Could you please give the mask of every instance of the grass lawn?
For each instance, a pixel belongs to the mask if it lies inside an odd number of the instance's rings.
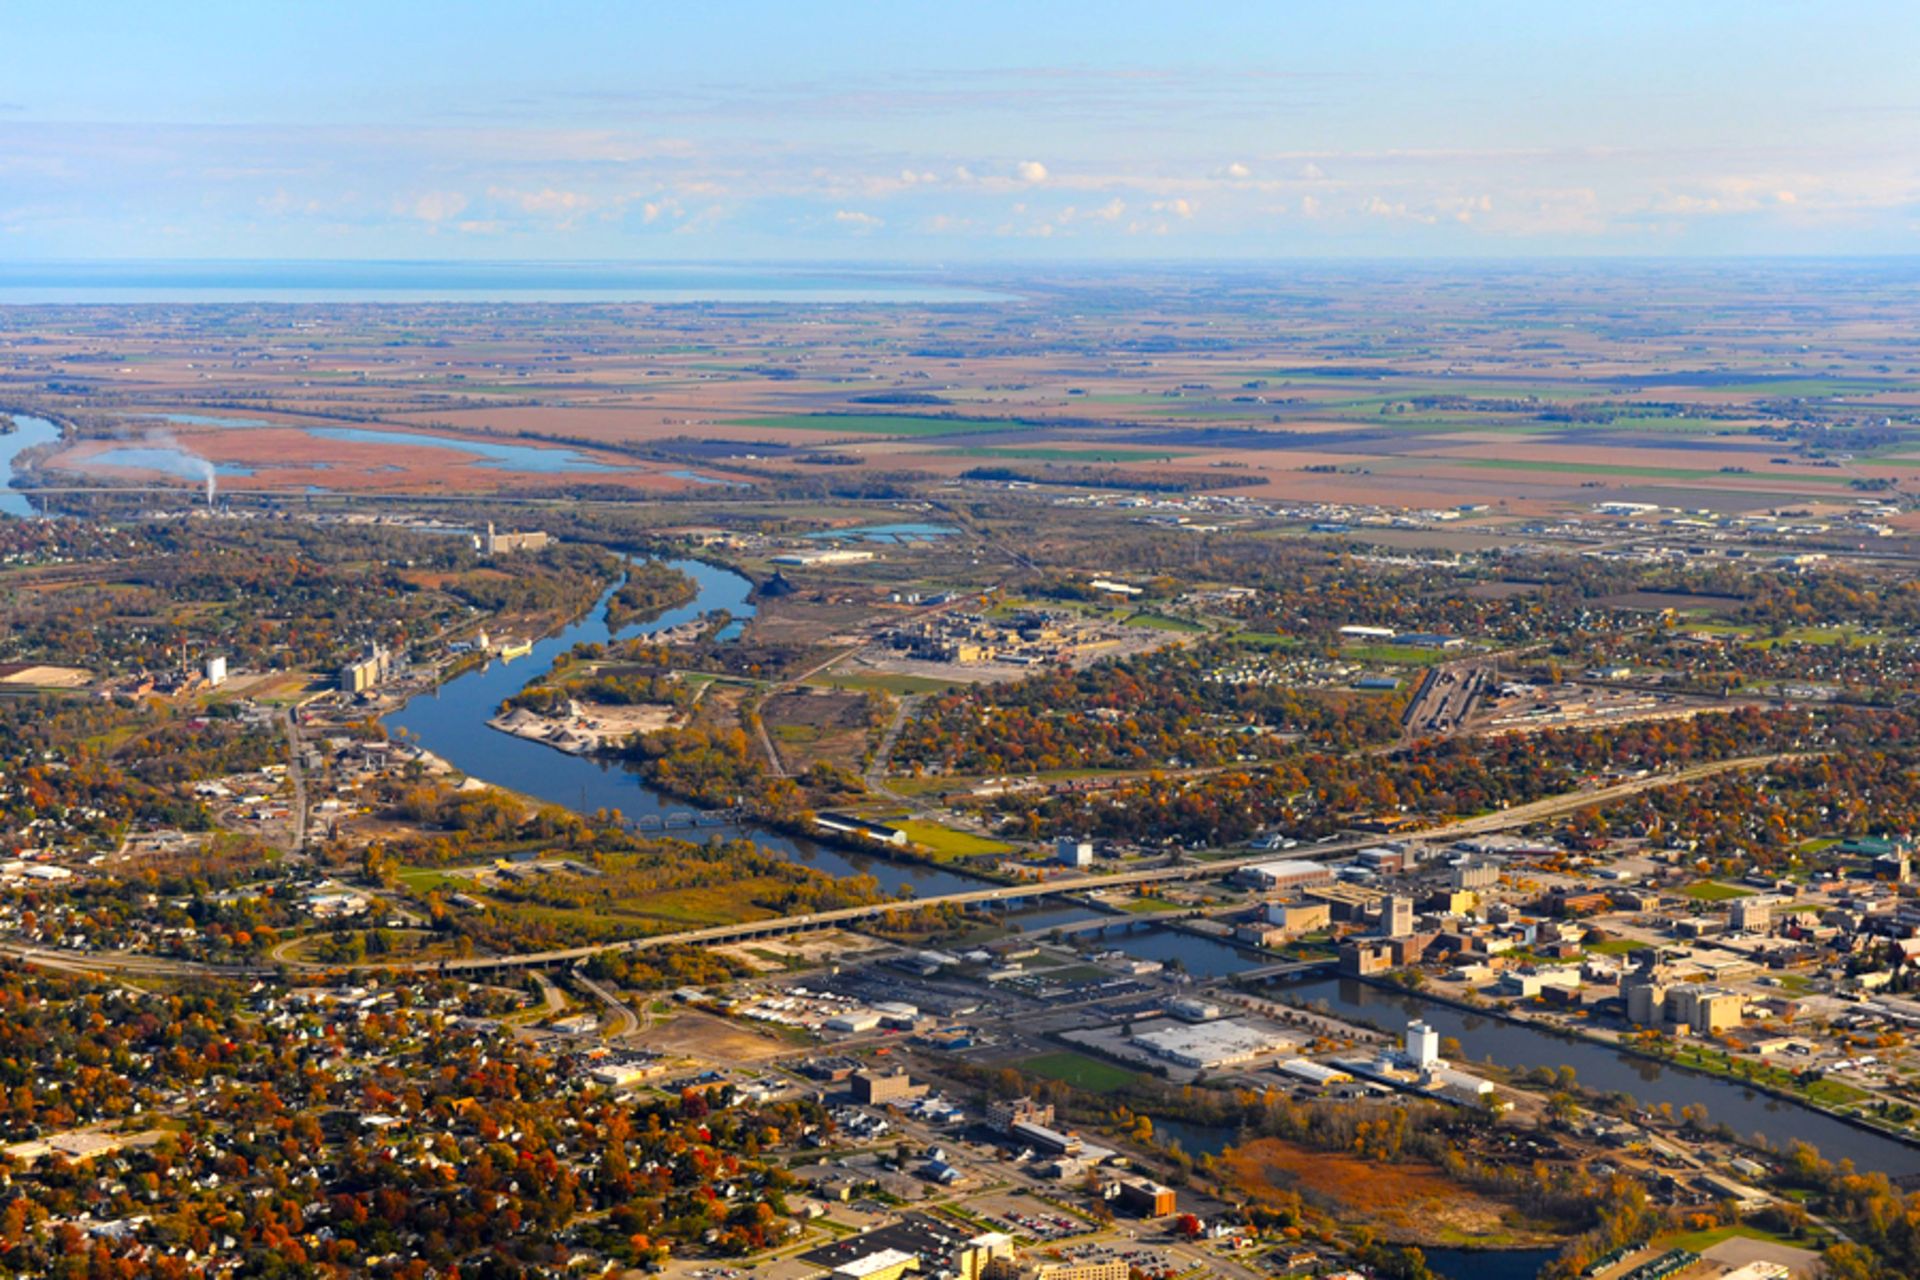
[[[1849,1105],[1865,1100],[1871,1096],[1865,1091],[1837,1080],[1823,1078],[1812,1082],[1803,1088],[1807,1097],[1822,1104],[1835,1107]]]
[[[889,824],[905,832],[910,841],[925,846],[936,854],[946,857],[962,858],[1006,854],[1014,851],[1013,846],[964,831],[921,820],[901,820]]]
[[[1584,949],[1588,952],[1597,954],[1615,956],[1627,954],[1647,944],[1627,939],[1611,939],[1600,943],[1586,945]]]
[[[1032,1074],[1060,1081],[1091,1092],[1102,1093],[1115,1091],[1133,1082],[1137,1074],[1124,1068],[1073,1051],[1059,1051],[1028,1059],[1019,1065]]]
[[[920,437],[929,437],[1031,429],[1035,424],[1015,419],[947,417],[911,414],[792,414],[732,421],[729,425],[776,429]]]
[[[1132,615],[1126,619],[1126,625],[1180,633],[1198,633],[1208,630],[1202,625],[1188,620],[1152,612],[1140,612]]]
[[[1449,653],[1441,650],[1388,644],[1356,644],[1342,646],[1339,653],[1342,657],[1353,661],[1402,665],[1433,665],[1447,660]]]
[[[964,682],[901,674],[876,674],[854,675],[826,675],[814,677],[804,682],[810,686],[863,692],[878,690],[898,695],[944,692]]]
[[[1743,1238],[1796,1247],[1819,1247],[1803,1239],[1785,1236],[1755,1226],[1743,1225],[1732,1225],[1660,1238],[1653,1246],[1657,1248],[1682,1248],[1699,1254],[1732,1238]]]
[[[1778,637],[1768,636],[1751,639],[1747,643],[1750,648],[1768,650],[1780,644],[1796,643],[1805,645],[1826,646],[1850,644],[1862,634],[1858,628],[1844,626],[1840,627],[1808,627],[1789,628]]]
[[[1699,881],[1686,887],[1682,892],[1686,896],[1700,901],[1717,902],[1752,896],[1753,891],[1713,881]]]
[[[397,871],[395,879],[413,894],[424,896],[433,891],[456,886],[456,878],[439,869],[429,868],[408,868]],[[465,881],[467,885],[472,886],[473,881]]]
[[[1181,910],[1180,904],[1156,897],[1140,897],[1131,899],[1123,904],[1124,910],[1134,913],[1147,913]]]
[[[1079,449],[1033,446],[975,446],[940,450],[938,456],[946,456],[1096,463],[1169,462],[1183,455],[1142,449]]]
[[[1236,631],[1228,637],[1233,643],[1251,647],[1271,649],[1292,649],[1301,647],[1304,642],[1298,637],[1267,633],[1243,631]]]

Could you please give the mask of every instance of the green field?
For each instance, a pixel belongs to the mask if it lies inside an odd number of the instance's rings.
[[[916,819],[894,821],[888,824],[906,833],[908,839],[927,848],[944,857],[963,858],[1014,853],[1013,846],[967,832]]]
[[[941,450],[939,456],[991,458],[1094,463],[1169,462],[1184,455],[1140,449],[1077,449],[1036,446],[1030,447],[1008,446],[976,446]]]
[[[1268,633],[1245,631],[1235,631],[1228,637],[1233,643],[1255,648],[1274,649],[1293,649],[1301,647],[1304,642],[1298,637]]]
[[[1341,646],[1340,655],[1353,661],[1401,665],[1435,665],[1448,659],[1448,651],[1434,649],[1386,644],[1353,644]]]
[[[1026,1071],[1049,1079],[1058,1080],[1077,1088],[1096,1093],[1113,1092],[1133,1082],[1137,1074],[1124,1068],[1073,1051],[1059,1051],[1028,1059],[1019,1065]]]
[[[1843,474],[1813,475],[1776,468],[1756,468],[1741,472],[1725,472],[1715,469],[1695,469],[1591,463],[1484,458],[1432,459],[1445,465],[1489,469],[1636,478],[1702,481],[1724,476],[1733,480],[1844,485],[1851,483],[1852,477]]]
[[[906,414],[792,414],[731,421],[727,425],[773,429],[916,437],[929,437],[1034,429],[1038,424],[1015,419],[946,417]]]
[[[1700,881],[1686,887],[1682,892],[1687,896],[1696,900],[1714,902],[1726,901],[1751,895],[1753,891],[1713,881]]]
[[[1126,625],[1179,633],[1199,633],[1207,630],[1204,626],[1188,620],[1154,612],[1139,612],[1128,617],[1125,621]]]
[[[863,692],[877,690],[898,695],[944,692],[963,682],[900,674],[863,674],[847,676],[832,675],[815,677],[804,682],[810,686]]]
[[[1784,1236],[1755,1227],[1710,1227],[1704,1231],[1689,1231],[1685,1235],[1663,1236],[1654,1247],[1666,1249],[1684,1249],[1691,1253],[1700,1253],[1738,1237],[1749,1240],[1764,1240],[1772,1244],[1792,1244],[1793,1241]]]

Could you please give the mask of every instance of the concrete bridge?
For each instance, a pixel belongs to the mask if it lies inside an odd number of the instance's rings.
[[[1011,905],[1065,895],[1153,884],[1223,878],[1246,866],[1273,861],[1278,857],[1317,859],[1343,855],[1377,842],[1377,836],[1322,844],[1279,855],[1267,853],[1201,862],[1182,862],[1159,867],[1100,875],[1068,875],[1045,881],[987,887],[918,899],[910,898],[758,921],[751,921],[570,948],[495,957],[474,957],[428,962],[392,963],[363,962],[358,968],[457,974],[570,964],[600,954],[640,952],[681,945],[719,946],[854,925],[929,906],[993,904]],[[1154,913],[1143,920],[1163,923],[1174,913]]]
[[[643,815],[629,820],[626,825],[631,829],[646,832],[681,830],[697,828],[717,828],[735,825],[750,819],[750,814],[744,807],[720,810],[673,810]]]
[[[1241,971],[1231,976],[1238,981],[1260,981],[1330,970],[1337,966],[1337,958],[1328,957],[1320,959],[1278,962]]]

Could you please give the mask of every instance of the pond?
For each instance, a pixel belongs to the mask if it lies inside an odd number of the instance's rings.
[[[860,541],[893,544],[933,541],[956,534],[958,530],[950,526],[922,523],[893,523],[820,531],[805,535],[811,539]]]

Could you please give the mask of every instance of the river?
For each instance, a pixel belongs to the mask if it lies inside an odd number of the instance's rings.
[[[606,807],[632,817],[692,809],[691,805],[648,788],[634,773],[616,763],[575,756],[492,729],[486,723],[505,699],[548,672],[557,657],[583,642],[605,643],[651,633],[723,608],[737,620],[730,633],[754,613],[751,581],[733,571],[697,561],[670,561],[699,585],[695,601],[612,633],[604,618],[611,587],[584,617],[536,643],[528,656],[472,670],[410,700],[387,724],[469,775],[586,813]],[[1710,1119],[1781,1149],[1794,1139],[1809,1142],[1830,1158],[1850,1157],[1858,1168],[1896,1175],[1920,1173],[1920,1150],[1722,1079],[1683,1071],[1596,1045],[1348,979],[1320,978],[1276,986],[1275,993],[1393,1029],[1416,1016],[1460,1041],[1468,1061],[1490,1060],[1509,1068],[1573,1066],[1583,1087],[1630,1094],[1644,1104],[1705,1105]],[[870,857],[751,826],[689,830],[686,837],[743,836],[832,875],[872,874],[889,892],[927,896],[981,887],[982,881],[936,868]],[[1121,929],[1104,940],[1134,956],[1174,962],[1198,978],[1222,978],[1250,966],[1254,957],[1229,945],[1168,930],[1137,932]],[[62,438],[58,427],[42,418],[15,414],[15,431],[0,436],[0,466],[11,469],[19,452]],[[0,515],[27,517],[37,514],[24,493],[0,487]],[[1083,914],[1076,909],[1038,914],[1021,923],[1034,932]]]
[[[669,562],[694,580],[700,590],[692,602],[611,633],[605,619],[606,603],[618,586],[610,587],[586,614],[555,634],[536,641],[531,653],[513,661],[493,661],[417,696],[385,719],[387,724],[467,774],[576,811],[617,810],[630,818],[693,810],[695,806],[650,788],[633,772],[619,763],[572,755],[495,730],[487,724],[504,700],[551,670],[555,660],[581,642],[604,643],[650,634],[723,609],[735,619],[720,635],[734,639],[756,609],[749,599],[754,583],[736,572],[699,561],[679,560]],[[679,829],[673,834],[699,841],[717,835],[747,837],[795,861],[836,876],[871,875],[889,892],[923,897],[980,888],[987,882],[934,867],[864,855],[755,827],[728,826]],[[0,435],[0,465],[10,479],[19,453],[63,438],[59,427],[43,418],[14,413],[14,431]],[[23,491],[0,486],[0,516],[31,517],[39,514]]]
[[[754,612],[751,581],[733,571],[698,561],[677,560],[668,563],[694,580],[700,591],[692,602],[610,633],[604,611],[613,587],[584,615],[558,632],[536,642],[531,653],[510,662],[496,660],[419,695],[386,718],[386,724],[469,775],[576,811],[617,810],[629,818],[694,810],[692,803],[655,791],[621,763],[572,755],[488,727],[503,701],[549,671],[557,658],[581,643],[605,643],[653,633],[722,608],[736,620],[721,636],[731,639]],[[745,836],[793,860],[837,876],[871,874],[890,892],[927,896],[978,888],[985,882],[929,866],[861,855],[756,827],[681,829],[667,834],[700,841],[715,835]]]
[[[15,475],[18,456],[23,452],[37,446],[56,442],[62,439],[62,430],[53,423],[41,418],[13,413],[14,430],[0,436],[0,468],[4,468],[7,483],[0,487],[0,516],[30,518],[40,514],[33,506],[27,494],[10,486]]]
[[[1490,1061],[1508,1069],[1572,1066],[1582,1088],[1629,1094],[1645,1105],[1705,1106],[1710,1122],[1726,1124],[1745,1140],[1760,1139],[1782,1151],[1794,1140],[1806,1141],[1830,1159],[1850,1158],[1859,1169],[1896,1176],[1920,1172],[1920,1148],[1850,1125],[1825,1114],[1724,1079],[1675,1068],[1602,1045],[1454,1007],[1449,1004],[1347,978],[1308,978],[1277,983],[1267,990],[1281,999],[1324,1006],[1328,1011],[1397,1032],[1416,1017],[1461,1042],[1465,1063]],[[1100,942],[1138,957],[1175,962],[1199,979],[1221,978],[1251,966],[1255,959],[1232,945],[1165,929],[1135,933],[1120,929],[1101,935]]]

